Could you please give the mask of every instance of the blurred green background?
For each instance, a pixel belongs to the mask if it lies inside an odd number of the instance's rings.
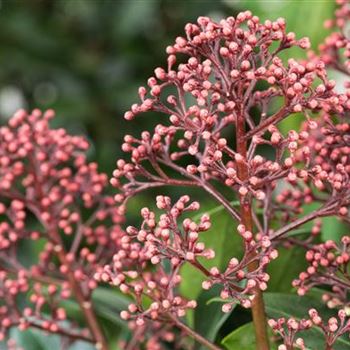
[[[182,34],[184,25],[203,14],[219,19],[249,8],[262,19],[286,17],[289,31],[295,31],[298,37],[309,36],[315,49],[326,34],[322,26],[323,20],[332,16],[334,1],[277,0],[273,1],[254,0],[66,0],[0,0],[0,111],[1,124],[18,108],[54,108],[58,116],[55,123],[74,133],[85,134],[92,143],[91,158],[98,161],[102,170],[110,174],[120,153],[120,144],[126,131],[136,135],[147,126],[147,120],[141,118],[131,124],[123,120],[124,111],[137,100],[137,89],[153,72],[153,68],[166,63],[165,47],[174,41],[175,36]],[[300,58],[303,53],[298,50],[290,52]]]

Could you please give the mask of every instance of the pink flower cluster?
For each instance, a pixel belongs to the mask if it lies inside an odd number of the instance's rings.
[[[338,7],[335,12],[335,18],[325,22],[325,28],[335,28],[336,30],[331,33],[319,47],[320,53],[320,58],[329,66],[347,75],[350,75],[350,45],[347,25],[350,18],[349,0],[337,0]]]
[[[30,114],[21,109],[9,121],[8,125],[0,128],[0,286],[0,339],[4,338],[11,327],[17,327],[22,330],[32,326],[73,339],[82,339],[95,343],[98,349],[106,349],[106,345],[102,332],[98,326],[91,302],[91,295],[97,284],[93,277],[96,270],[110,260],[117,250],[122,236],[120,225],[122,218],[115,207],[113,198],[105,193],[108,180],[106,175],[98,172],[96,163],[88,163],[86,157],[88,143],[84,138],[70,135],[63,129],[51,129],[49,123],[54,115],[53,111],[42,112],[36,109]],[[66,312],[61,302],[66,299],[73,299],[79,304],[86,318],[86,329],[81,329],[71,320],[67,320]],[[30,247],[32,241],[37,241],[41,248],[32,265],[23,263],[21,257],[23,246]],[[25,296],[25,304],[23,308],[18,308],[18,299]]]
[[[237,223],[237,232],[243,239],[243,257],[240,261],[234,256],[223,271],[214,266],[208,270],[201,265],[199,257],[206,251],[194,247],[201,247],[201,243],[197,243],[198,232],[194,231],[184,242],[182,237],[187,224],[178,225],[172,211],[178,212],[168,198],[157,200],[158,207],[168,211],[157,227],[154,214],[145,209],[142,214],[147,231],[129,228],[122,242],[137,247],[136,265],[130,262],[131,253],[117,253],[113,261],[97,278],[112,283],[115,279],[120,289],[132,294],[143,293],[150,278],[149,271],[126,276],[121,270],[130,263],[132,272],[140,263],[139,256],[162,269],[163,258],[170,260],[174,287],[180,282],[175,266],[190,263],[207,276],[201,287],[208,289],[217,284],[222,285],[223,312],[229,312],[236,301],[253,309],[253,319],[260,342],[266,344],[266,330],[259,328],[259,321],[264,319],[261,292],[266,289],[269,278],[265,267],[278,256],[277,249],[280,243],[308,245],[320,231],[322,216],[337,216],[346,222],[350,222],[348,208],[350,201],[349,162],[349,125],[347,117],[350,106],[350,92],[336,93],[334,81],[327,78],[326,66],[331,62],[316,58],[301,62],[291,59],[285,64],[279,56],[280,52],[294,46],[307,50],[310,44],[306,38],[297,40],[294,33],[287,33],[284,19],[261,23],[259,18],[246,11],[217,23],[206,17],[199,17],[196,24],[186,24],[185,36],[176,38],[175,43],[166,49],[168,56],[166,69],[158,67],[147,81],[148,86],[139,88],[140,103],[132,105],[130,110],[125,113],[125,119],[133,121],[138,115],[159,112],[165,120],[154,128],[153,132],[145,131],[138,137],[126,135],[121,149],[130,155],[130,160],[119,159],[110,183],[120,191],[115,197],[121,214],[125,213],[128,200],[146,189],[169,186],[200,188],[220,203]],[[157,319],[164,310],[161,299],[157,299],[157,308],[153,310],[138,304],[122,314],[123,318],[136,320],[141,326],[145,317]],[[298,113],[306,117],[303,128],[282,133],[279,122]],[[291,232],[309,222],[313,223],[310,238],[303,242],[287,236]],[[182,316],[185,302],[179,298],[180,312],[163,292],[157,292],[172,311],[172,317]],[[124,281],[130,278],[141,279],[140,292],[135,291],[135,285],[125,285]],[[305,206],[311,203],[319,205],[305,215]],[[239,200],[239,211],[230,203],[235,197]],[[264,149],[270,148],[270,156],[266,156]],[[148,220],[155,224],[154,228],[148,226]],[[262,214],[258,216],[256,208],[261,208]],[[196,237],[191,244],[190,236]],[[199,226],[188,221],[189,225]],[[157,272],[157,277],[164,275]]]
[[[128,310],[121,311],[121,319],[128,320],[130,328],[141,327],[136,329],[150,328],[155,327],[157,337],[153,336],[147,340],[147,344],[156,344],[160,340],[173,341],[175,336],[170,330],[173,323],[177,324],[177,319],[185,316],[186,310],[196,308],[196,300],[186,300],[178,294],[177,287],[181,281],[180,270],[185,263],[190,264],[208,276],[212,274],[198,261],[202,259],[213,259],[214,251],[205,247],[204,243],[200,242],[200,236],[202,232],[207,231],[210,227],[210,218],[206,215],[202,215],[199,224],[187,218],[179,222],[181,216],[185,213],[198,210],[200,205],[196,202],[190,202],[189,196],[182,196],[176,203],[172,204],[169,197],[158,196],[156,204],[159,209],[165,212],[157,219],[155,213],[148,208],[142,208],[141,213],[143,220],[140,229],[129,226],[121,240],[121,249],[113,256],[113,262],[94,275],[98,281],[106,282],[119,287],[122,292],[133,296],[134,302],[128,305]],[[138,342],[143,341],[145,336],[144,332],[137,332]],[[144,304],[145,297],[151,303]]]
[[[227,301],[222,307],[223,312],[230,312],[233,306],[238,300],[242,306],[248,308],[252,306],[252,302],[256,288],[263,291],[267,289],[267,283],[271,277],[266,272],[266,267],[270,262],[278,257],[278,251],[274,249],[268,236],[262,235],[257,235],[254,239],[254,235],[241,224],[238,226],[237,230],[244,240],[244,255],[240,262],[235,256],[230,260],[226,269],[221,273],[216,267],[210,268],[210,279],[203,282],[202,289],[209,289],[215,284],[223,285],[220,296],[223,300]],[[253,264],[257,267],[249,270],[248,266]]]
[[[286,318],[270,319],[268,323],[272,330],[282,338],[283,344],[278,347],[278,350],[291,350],[296,348],[298,349],[305,350],[308,348],[302,337],[297,337],[299,333],[308,330],[312,327],[318,328],[322,333],[324,338],[325,348],[327,350],[332,350],[334,345],[338,338],[349,332],[350,328],[350,320],[347,316],[345,310],[341,309],[338,313],[338,318],[334,317],[329,318],[327,321],[320,316],[316,309],[309,309],[309,318],[305,319],[297,320],[293,318],[285,319]]]
[[[350,202],[350,180],[348,175],[350,170],[350,150],[348,140],[350,136],[350,125],[348,121],[341,116],[337,118],[337,124],[334,123],[329,115],[325,114],[319,124],[319,128],[311,130],[307,125],[304,130],[299,133],[298,142],[300,146],[295,153],[293,160],[294,165],[287,177],[289,186],[284,188],[276,197],[275,200],[281,211],[281,218],[286,224],[288,230],[290,221],[303,211],[306,204],[317,203],[321,204],[319,208],[303,218],[308,220],[326,216],[335,215],[345,222],[350,222],[348,209]],[[320,230],[319,224],[316,220],[316,225],[313,230],[313,234],[317,234]],[[281,229],[275,236],[283,234],[285,229]],[[299,222],[302,224],[303,220]]]
[[[306,259],[309,265],[305,272],[300,273],[299,278],[294,281],[293,285],[298,288],[298,294],[303,295],[311,288],[317,286],[329,286],[332,290],[323,295],[323,299],[330,308],[339,307],[347,307],[349,303],[348,298],[348,294],[350,290],[350,280],[347,272],[350,259],[350,236],[343,236],[339,245],[334,242],[329,240],[324,243],[312,246],[306,253]]]
[[[122,149],[131,154],[131,163],[120,160],[111,183],[123,192],[116,197],[117,201],[124,203],[129,197],[149,187],[169,185],[199,186],[205,184],[204,189],[219,200],[221,196],[214,194],[209,182],[213,180],[221,182],[240,194],[251,194],[259,200],[265,200],[264,185],[276,180],[284,166],[281,162],[282,151],[274,163],[255,153],[258,145],[268,143],[277,148],[283,147],[293,149],[296,139],[285,142],[276,125],[279,121],[296,112],[301,112],[310,120],[309,112],[321,110],[343,112],[349,105],[347,96],[336,97],[333,91],[336,82],[327,80],[323,62],[301,64],[291,59],[286,67],[278,56],[279,52],[295,45],[308,49],[307,39],[296,40],[294,33],[286,33],[284,20],[280,19],[275,22],[267,21],[263,24],[248,11],[238,15],[236,19],[231,17],[216,23],[205,17],[198,18],[198,24],[188,24],[185,29],[187,38],[178,37],[174,45],[168,48],[168,69],[156,68],[154,77],[148,79],[148,89],[142,86],[139,91],[141,103],[133,105],[130,111],[126,112],[125,118],[129,120],[141,113],[153,111],[168,115],[170,125],[158,124],[153,133],[143,132],[139,139],[127,134]],[[224,137],[227,128],[240,122],[241,117],[245,119],[250,128],[241,136],[245,141],[252,140],[247,156],[232,148],[231,142]],[[237,163],[246,163],[251,170],[248,178],[244,180],[237,173]],[[181,63],[175,68],[177,52],[190,56],[186,63]],[[176,171],[186,178],[181,181],[168,176],[167,169]],[[191,156],[192,160],[185,168],[179,165],[179,160],[185,156]],[[269,115],[270,106],[283,101],[282,106],[276,113]],[[250,112],[254,107],[260,110],[259,122],[254,121]],[[265,90],[256,90],[257,83],[263,81],[267,84]],[[273,134],[270,140],[264,140],[265,131]],[[171,86],[176,93],[169,94]],[[148,166],[147,162],[153,167],[153,173]],[[292,166],[289,159],[286,166]],[[231,210],[234,217],[239,216]],[[271,175],[265,176],[267,170]],[[127,182],[122,181],[123,176]]]
[[[137,322],[142,326],[144,318],[158,319],[160,315],[172,313],[180,317],[185,316],[185,308],[193,308],[197,305],[195,301],[185,302],[172,290],[182,281],[179,271],[182,266],[187,263],[198,269],[207,278],[203,283],[203,289],[210,289],[215,283],[223,286],[221,297],[229,302],[223,304],[223,311],[227,313],[238,298],[245,307],[251,307],[251,302],[248,295],[253,293],[253,289],[257,286],[262,290],[266,290],[269,277],[265,270],[265,266],[273,259],[277,258],[277,251],[271,247],[271,243],[266,235],[254,239],[253,234],[242,225],[238,226],[238,231],[241,235],[246,245],[245,254],[241,261],[236,258],[231,259],[225,271],[221,273],[215,265],[208,270],[199,260],[204,259],[212,259],[216,253],[211,249],[206,249],[205,244],[199,241],[200,233],[210,228],[210,220],[207,214],[203,215],[198,224],[187,218],[180,224],[177,219],[184,212],[198,210],[200,205],[196,202],[189,203],[189,196],[182,197],[172,206],[169,197],[157,196],[157,209],[166,210],[166,214],[161,215],[158,223],[155,218],[155,213],[146,208],[141,211],[144,220],[140,230],[133,227],[127,227],[127,233],[122,239],[122,249],[113,257],[113,264],[105,267],[104,271],[96,274],[97,279],[119,286],[122,292],[134,294],[136,300],[142,301],[140,297],[143,293],[155,301],[147,310],[143,310],[142,304],[136,306],[131,304],[128,311],[122,312],[122,318],[129,319],[136,313]],[[246,272],[247,265],[257,261],[258,268],[250,272]],[[161,262],[165,259],[169,261],[172,270],[166,272]],[[158,266],[154,275],[149,272],[146,264]],[[123,270],[127,268],[135,269],[136,266],[142,267],[142,273],[132,270]],[[260,253],[252,255],[252,251]]]

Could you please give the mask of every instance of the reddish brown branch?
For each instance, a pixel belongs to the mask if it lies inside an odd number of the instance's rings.
[[[256,340],[256,346],[257,350],[269,350],[269,342],[267,332],[267,323],[262,292],[257,285],[254,291],[254,298],[252,304],[252,314]],[[245,120],[243,112],[238,117],[236,127],[237,152],[246,159],[247,155],[247,138],[245,138]],[[250,197],[240,195],[241,222],[249,231],[253,232],[253,224],[252,205]],[[248,180],[249,178],[248,166],[246,162],[237,162],[237,172],[239,179],[243,182]],[[259,262],[254,258],[256,253],[253,251],[248,259],[253,261],[248,266],[248,271],[253,272],[258,268]]]
[[[290,113],[286,107],[284,105],[279,111],[262,122],[255,128],[248,132],[243,134],[240,137],[240,141],[241,139],[243,143],[258,133],[264,130],[269,126],[277,123],[283,119],[290,114]]]

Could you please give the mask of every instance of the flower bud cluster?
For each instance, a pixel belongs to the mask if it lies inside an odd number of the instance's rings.
[[[98,281],[105,282],[118,287],[122,292],[133,296],[133,302],[129,304],[128,309],[121,312],[121,318],[127,320],[131,329],[135,325],[142,327],[151,327],[150,323],[163,321],[165,325],[173,322],[174,318],[183,317],[187,309],[196,308],[196,302],[192,300],[188,301],[179,295],[177,286],[181,283],[180,268],[185,264],[189,264],[205,275],[207,280],[203,284],[203,289],[208,289],[214,284],[220,284],[224,287],[220,295],[226,302],[223,308],[224,313],[230,311],[233,303],[240,302],[246,307],[251,307],[252,291],[257,285],[262,289],[266,289],[269,277],[264,270],[269,261],[277,257],[277,251],[271,247],[271,243],[267,237],[259,237],[254,239],[253,235],[240,224],[239,231],[247,245],[246,254],[240,263],[238,259],[232,258],[226,270],[222,274],[215,265],[208,269],[201,263],[202,259],[213,259],[215,254],[213,250],[205,246],[200,240],[200,235],[211,227],[209,216],[205,214],[201,216],[199,224],[186,217],[180,225],[179,219],[185,212],[198,210],[200,205],[196,202],[190,202],[189,196],[182,196],[176,203],[172,204],[169,197],[163,196],[158,196],[156,202],[158,209],[166,212],[157,219],[154,212],[147,208],[140,210],[143,221],[140,229],[129,226],[121,240],[121,249],[114,255],[113,262],[96,273],[95,277]],[[257,270],[246,272],[247,264],[258,262]],[[252,251],[260,251],[254,258],[250,256]],[[144,299],[151,300],[145,305]]]
[[[60,285],[55,283],[54,279],[50,284],[47,277],[47,283],[33,282],[31,274],[25,270],[19,270],[14,279],[14,275],[4,271],[0,271],[0,299],[5,302],[0,308],[1,323],[0,326],[0,339],[3,340],[10,328],[15,326],[22,331],[31,327],[38,328],[53,333],[64,334],[67,332],[65,323],[67,322],[66,310],[59,304],[64,300],[71,298],[71,291],[68,283],[64,282]],[[27,294],[28,298],[26,306],[21,310],[13,309],[16,304],[16,297]],[[79,330],[80,336],[88,338],[89,334],[88,330]],[[51,317],[46,316],[46,309],[50,309]],[[79,335],[73,332],[72,335]],[[41,279],[46,282],[44,277]]]
[[[278,347],[278,350],[287,350],[297,348],[297,349],[306,350],[308,347],[303,338],[299,336],[300,331],[304,333],[313,328],[318,328],[324,336],[325,349],[333,349],[333,345],[335,344],[339,337],[349,333],[350,329],[350,320],[347,316],[345,311],[342,309],[338,311],[338,317],[332,317],[325,321],[319,314],[316,309],[309,309],[309,318],[305,319],[297,320],[293,318],[286,319],[282,317],[276,320],[271,318],[268,322],[274,333],[278,334],[283,339],[283,344]]]
[[[171,113],[170,120],[173,125],[182,126],[187,119],[193,122],[193,131],[199,127],[209,127],[218,122],[219,112],[226,112],[227,118],[231,120],[239,106],[229,98],[231,94],[237,94],[239,89],[249,90],[255,103],[259,103],[263,100],[268,100],[277,95],[285,95],[289,100],[288,107],[291,112],[299,112],[304,109],[315,109],[324,103],[328,95],[326,90],[332,90],[334,83],[326,81],[325,72],[321,62],[316,65],[312,63],[303,65],[292,59],[288,63],[287,68],[278,57],[278,53],[293,46],[298,46],[303,49],[308,49],[310,44],[307,38],[297,40],[294,33],[286,31],[286,24],[284,19],[280,18],[273,22],[269,21],[261,23],[258,17],[247,11],[238,14],[236,18],[230,17],[217,23],[206,17],[199,17],[196,24],[187,24],[185,28],[186,37],[177,37],[174,45],[167,47],[168,61],[167,70],[159,67],[155,69],[155,76],[148,78],[148,87],[140,87],[139,92],[141,103],[133,105],[130,111],[125,113],[125,118],[130,121],[138,114],[151,110],[158,110],[168,113],[170,108],[177,106],[182,108],[177,112]],[[265,80],[272,87],[265,91],[252,93],[250,84],[258,80]],[[178,96],[173,95],[167,96],[167,104],[163,104],[160,100],[163,90],[170,85],[178,86]],[[196,100],[197,104],[188,110],[182,100],[181,92],[191,94]],[[174,67],[177,61],[176,54],[187,54],[189,58],[186,63],[180,63],[176,71]],[[325,83],[314,90],[312,86],[316,77],[320,79]],[[210,112],[204,108],[211,104],[217,107],[216,113]],[[214,75],[218,79],[213,83],[209,78]],[[273,51],[271,46],[277,46],[277,50]]]
[[[321,60],[328,66],[341,72],[347,75],[350,75],[350,44],[347,26],[348,26],[350,17],[349,0],[337,0],[336,2],[338,5],[335,11],[335,19],[326,20],[324,24],[327,29],[331,28],[334,30],[324,41],[319,47],[320,55]]]
[[[135,238],[140,242],[145,242],[145,253],[151,260],[152,264],[157,264],[164,258],[171,260],[172,265],[176,267],[184,261],[194,261],[200,257],[210,259],[214,257],[214,252],[210,249],[206,249],[204,243],[198,241],[200,233],[208,230],[211,225],[209,216],[205,214],[200,219],[200,223],[198,224],[188,218],[182,221],[182,230],[180,231],[177,226],[177,220],[185,211],[195,211],[199,209],[199,203],[195,202],[189,203],[189,196],[183,196],[172,206],[169,197],[163,196],[157,196],[157,205],[158,209],[167,211],[161,215],[158,222],[155,221],[155,213],[146,208],[142,209],[141,214],[144,220],[142,225],[142,229],[138,230],[134,227],[128,227],[127,230],[130,239]],[[129,240],[124,236],[123,243]]]
[[[303,130],[298,134],[303,134],[307,135],[294,154],[293,160],[293,164],[287,177],[289,186],[283,189],[276,197],[277,204],[283,210],[282,215],[287,223],[297,214],[303,213],[305,205],[317,202],[321,204],[319,216],[336,215],[342,220],[348,222],[350,217],[348,208],[350,204],[350,180],[349,176],[350,166],[350,146],[349,142],[350,134],[350,125],[347,119],[343,116],[337,117],[335,124],[329,114],[323,114],[318,123],[318,128],[313,129],[308,125],[304,125]]]
[[[263,291],[267,289],[267,283],[271,277],[266,272],[266,267],[270,262],[278,257],[278,251],[274,249],[268,236],[264,236],[259,234],[254,237],[253,233],[246,229],[244,225],[239,225],[237,230],[243,239],[245,248],[243,257],[240,261],[236,258],[232,258],[223,272],[220,272],[217,267],[212,267],[207,280],[202,283],[203,289],[210,289],[213,285],[218,284],[223,287],[219,296],[225,301],[222,308],[222,312],[229,312],[235,303],[240,302],[243,307],[250,308],[253,300],[256,288]],[[253,269],[248,269],[248,266],[254,264],[257,266]]]
[[[306,350],[307,348],[305,345],[303,338],[297,336],[300,331],[304,331],[310,329],[313,324],[311,320],[307,319],[295,320],[297,319],[291,318],[287,319],[283,318],[277,319],[269,319],[268,324],[272,329],[274,333],[279,335],[283,340],[283,344],[279,345],[278,350],[285,350],[297,348],[297,349]]]
[[[152,110],[169,116],[169,124],[158,124],[152,133],[143,131],[140,138],[129,135],[124,137],[123,151],[131,154],[131,161],[118,160],[111,183],[121,191],[115,198],[121,203],[120,210],[122,214],[125,210],[125,201],[132,196],[150,186],[178,185],[199,186],[199,179],[209,182],[214,179],[244,195],[251,195],[262,202],[266,199],[266,187],[274,186],[276,180],[285,177],[293,181],[296,176],[292,170],[294,163],[293,156],[284,156],[284,151],[295,153],[299,138],[283,137],[277,126],[279,122],[294,113],[303,113],[314,129],[318,125],[310,119],[310,113],[322,110],[340,113],[349,108],[348,95],[337,97],[334,91],[335,81],[328,80],[323,62],[298,62],[292,59],[285,65],[278,55],[280,51],[296,46],[306,49],[309,45],[307,39],[296,40],[294,33],[287,33],[284,19],[262,22],[248,11],[238,14],[236,18],[230,17],[217,23],[206,17],[200,17],[196,24],[187,24],[185,28],[186,36],[177,38],[174,45],[167,48],[168,58],[168,68],[155,68],[155,75],[148,80],[148,87],[139,88],[141,103],[133,105],[130,111],[126,112],[125,117],[129,121],[137,115]],[[252,140],[248,156],[236,151],[223,135],[226,129],[232,126],[237,129],[237,124],[242,116],[248,125],[246,138]],[[268,144],[276,150],[276,160],[267,160],[255,150],[262,144]],[[249,179],[242,179],[237,174],[238,163],[245,163],[249,168]],[[286,103],[274,114],[268,116],[269,108],[282,98]],[[176,54],[189,55],[187,62],[176,65]],[[260,112],[260,120],[256,123],[250,114],[254,106]],[[168,170],[179,172],[185,179],[181,181],[170,176]],[[256,90],[256,83],[263,81],[268,85],[265,90]],[[174,94],[167,94],[171,85],[174,89]],[[177,162],[185,156],[187,164]],[[305,131],[299,139],[308,138]],[[207,192],[212,193],[208,186],[204,186]],[[277,45],[278,49],[273,51],[271,47]]]
[[[8,125],[0,127],[0,320],[0,338],[5,338],[10,327],[17,327],[21,330],[33,327],[72,338],[96,342],[95,335],[88,330],[72,324],[72,320],[66,319],[66,314],[62,301],[66,299],[76,299],[81,308],[91,303],[91,295],[97,284],[93,277],[95,271],[105,263],[105,259],[111,259],[120,244],[122,231],[119,225],[123,219],[119,214],[112,196],[106,195],[107,176],[98,171],[97,164],[87,162],[86,155],[88,144],[84,138],[70,135],[63,129],[54,129],[50,127],[50,121],[54,116],[54,112],[49,110],[44,113],[36,109],[30,113],[20,109],[9,121]],[[32,241],[38,241],[39,252],[33,258],[34,263],[22,265],[22,247]],[[23,307],[15,307],[19,298],[24,299]]]
[[[296,287],[299,295],[304,295],[310,288],[315,287],[328,286],[331,292],[324,292],[323,299],[330,308],[339,307],[348,307],[349,304],[348,297],[350,289],[350,280],[347,272],[348,270],[350,258],[350,236],[343,236],[339,245],[333,241],[329,240],[324,243],[312,246],[306,253],[306,260],[309,265],[306,271],[300,273],[299,278],[293,281],[293,286]]]
[[[129,226],[121,240],[121,249],[113,256],[113,263],[95,274],[96,279],[119,287],[122,292],[133,295],[136,303],[129,305],[128,310],[121,312],[121,317],[128,320],[135,319],[137,324],[143,325],[146,319],[158,320],[171,316],[184,317],[186,309],[196,308],[196,301],[187,301],[177,294],[176,288],[182,280],[178,270],[187,262],[195,266],[202,266],[198,260],[199,258],[210,259],[214,258],[214,250],[207,248],[199,239],[202,232],[207,231],[210,227],[210,220],[208,215],[203,215],[197,223],[188,218],[184,219],[181,226],[178,222],[180,216],[189,211],[195,211],[199,209],[199,203],[190,201],[189,196],[182,196],[176,203],[172,204],[169,197],[159,195],[156,202],[158,209],[166,212],[157,219],[154,212],[147,208],[140,210],[143,221],[140,229]],[[142,303],[142,296],[146,296],[154,302],[146,306]]]

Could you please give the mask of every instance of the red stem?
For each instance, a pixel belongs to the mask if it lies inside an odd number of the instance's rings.
[[[285,118],[288,114],[289,113],[286,107],[287,106],[284,106],[277,112],[273,115],[269,117],[258,125],[257,127],[246,133],[245,132],[240,136],[242,139],[243,144],[245,142],[253,136],[258,133],[266,129],[269,125],[278,123],[280,121]]]
[[[328,207],[323,207],[308,214],[284,226],[278,230],[273,233],[270,238],[271,240],[275,240],[279,238],[289,231],[293,230],[306,223],[319,217],[326,216],[330,214],[333,209],[333,206],[326,206]]]
[[[263,296],[259,287],[256,287],[254,291],[254,298],[252,304],[252,314],[256,340],[256,350],[269,350],[269,342],[267,332],[267,324]],[[237,152],[246,159],[247,157],[247,139],[245,136],[245,120],[243,112],[237,117],[236,130],[236,134]],[[249,231],[253,232],[253,222],[251,198],[248,196],[240,196],[241,222]],[[237,172],[239,179],[243,182],[249,179],[248,163],[244,162],[237,162]],[[247,259],[252,261],[248,266],[248,271],[251,272],[256,270],[258,266],[258,261],[253,259],[257,253],[253,251]]]

